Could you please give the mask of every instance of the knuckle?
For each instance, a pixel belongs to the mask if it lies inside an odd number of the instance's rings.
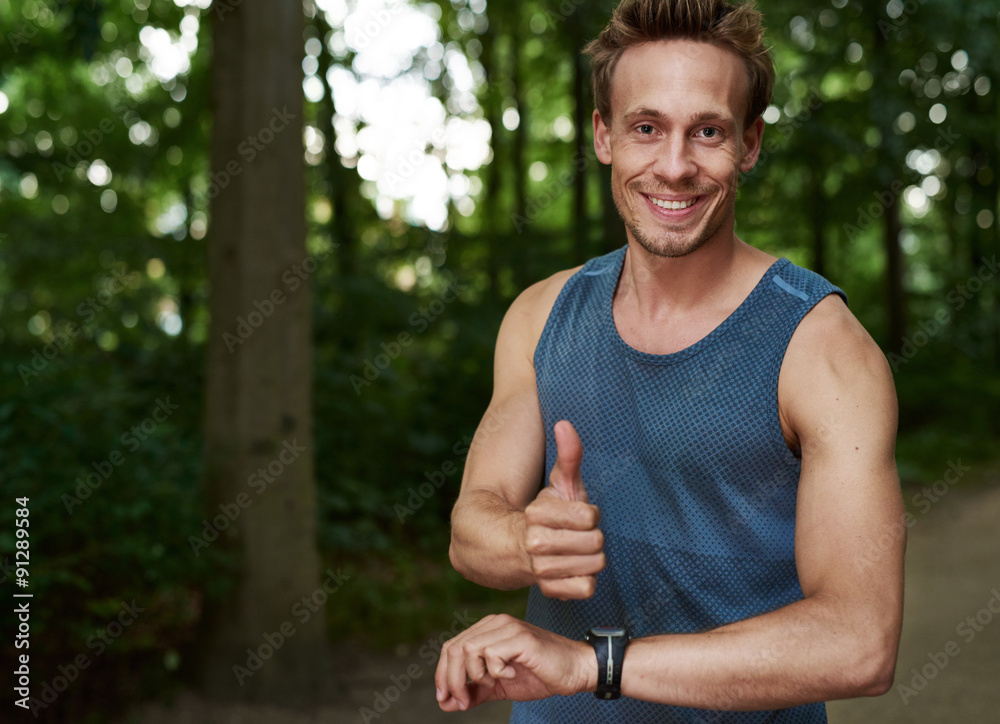
[[[554,596],[560,600],[564,601],[577,600],[581,598],[572,588],[568,590],[561,590]]]
[[[544,559],[532,562],[535,569],[535,574],[540,577],[545,578],[551,578],[553,571],[553,565],[551,561]]]
[[[595,505],[589,505],[588,508],[589,508],[590,518],[592,526],[596,527],[599,523],[601,518],[600,511]]]
[[[554,507],[558,505],[558,501],[548,496],[544,497],[540,494],[539,498],[532,502],[525,510],[525,520],[528,525],[545,525],[552,519]]]
[[[593,521],[594,519],[592,507],[585,503],[578,501],[574,501],[571,506],[568,512],[572,517],[573,523],[581,528],[589,528],[594,526]]]
[[[546,597],[555,598],[566,600],[564,582],[560,579],[552,579],[541,584],[540,587],[543,593]]]
[[[542,537],[537,532],[530,532],[527,537],[526,544],[526,549],[529,553],[534,554],[540,553],[543,543]]]

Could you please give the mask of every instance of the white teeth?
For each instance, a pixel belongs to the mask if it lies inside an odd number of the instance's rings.
[[[646,197],[654,204],[662,208],[670,210],[681,210],[689,207],[695,203],[696,199],[691,199],[687,201],[666,201],[650,197]]]

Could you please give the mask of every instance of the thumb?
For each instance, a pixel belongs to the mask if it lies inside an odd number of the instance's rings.
[[[550,483],[559,497],[567,501],[587,501],[588,497],[582,481],[580,470],[583,452],[580,439],[572,424],[562,419],[554,427],[557,450],[557,457],[550,478]]]

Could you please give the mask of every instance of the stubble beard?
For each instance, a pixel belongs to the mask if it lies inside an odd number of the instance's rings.
[[[636,220],[640,213],[631,213],[623,192],[618,184],[612,182],[613,199],[619,215],[633,238],[648,252],[653,255],[666,258],[679,258],[695,252],[711,239],[734,212],[737,186],[733,184],[717,215],[708,219],[708,223],[694,236],[695,229],[688,231],[664,231],[655,236],[642,229]],[[694,186],[684,189],[674,189],[669,192],[680,195],[694,195],[705,196],[718,191],[719,186]],[[629,190],[638,198],[642,193],[651,194],[667,191],[647,188],[640,182],[633,182],[628,185]]]

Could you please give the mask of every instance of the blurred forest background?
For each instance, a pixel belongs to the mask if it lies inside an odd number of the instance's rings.
[[[207,612],[243,595],[256,563],[306,560],[305,581],[343,580],[313,620],[335,640],[346,630],[372,648],[391,648],[449,628],[454,610],[522,612],[524,593],[487,592],[462,580],[448,565],[448,515],[458,490],[464,453],[490,397],[494,338],[507,305],[529,283],[624,244],[624,231],[611,201],[608,170],[593,157],[588,65],[578,50],[604,26],[615,2],[515,0],[304,0],[104,0],[0,0],[0,544],[3,590],[14,592],[14,498],[30,497],[33,697],[82,653],[92,665],[38,714],[41,720],[102,721],[114,711],[198,679]],[[928,485],[955,460],[979,468],[995,464],[1000,426],[1000,296],[997,282],[1000,116],[999,16],[996,1],[759,0],[779,74],[761,161],[741,182],[736,231],[752,244],[822,273],[846,291],[854,311],[891,358],[900,400],[899,466],[904,486]],[[305,447],[302,507],[310,552],[269,539],[268,550],[253,552],[239,526],[282,495],[229,470],[229,489],[214,479],[228,424],[237,438],[256,414],[252,401],[220,414],[210,381],[245,380],[238,366],[258,352],[280,367],[285,352],[296,357],[279,384],[265,374],[252,393],[266,396],[299,379],[296,430],[259,454],[265,463],[295,437]],[[271,220],[270,244],[287,252],[256,277],[242,265],[248,252],[234,218]],[[292,325],[269,317],[301,304],[299,347],[286,350],[275,331]],[[255,83],[253,63],[285,57],[290,74]],[[224,36],[253,8],[260,45]],[[3,661],[14,661],[14,616],[3,606]],[[239,183],[266,189],[227,209]],[[229,695],[267,700],[254,679]],[[131,601],[143,610],[125,627],[112,625]],[[269,7],[282,25],[260,35]],[[292,100],[272,103],[268,88],[283,88]],[[260,626],[235,651],[261,643]],[[282,188],[303,190],[300,200],[281,197]]]

